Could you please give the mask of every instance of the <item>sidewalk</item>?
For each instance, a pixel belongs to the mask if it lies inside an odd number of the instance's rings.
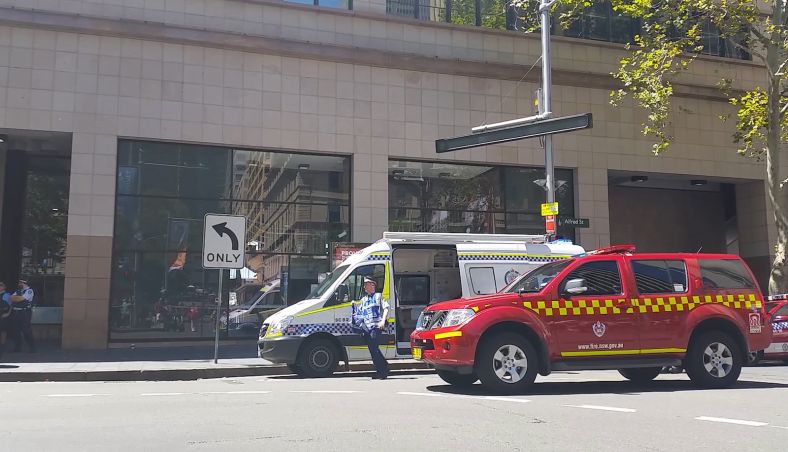
[[[170,347],[143,347],[86,351],[68,351],[45,349],[36,354],[18,353],[6,353],[0,361],[0,382],[37,381],[126,381],[149,380],[190,380],[210,378],[279,375],[291,374],[286,366],[265,361],[256,356],[256,343],[220,345],[219,364],[213,364],[213,346],[202,345]],[[390,365],[392,370],[411,369],[429,369],[425,363],[412,360],[391,360]],[[357,362],[351,364],[351,371],[370,371],[374,369],[371,362]],[[340,363],[339,371],[344,371],[344,364]]]

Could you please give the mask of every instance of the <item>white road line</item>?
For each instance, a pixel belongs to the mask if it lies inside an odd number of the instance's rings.
[[[110,396],[110,394],[85,393],[81,394],[77,393],[78,394],[48,394],[43,396],[48,397],[84,397],[105,396]]]
[[[569,407],[587,409],[600,410],[605,411],[622,412],[633,413],[638,410],[628,408],[610,407],[606,406],[588,405],[563,405]]]
[[[415,396],[436,397],[442,397],[446,396],[444,394],[432,393],[409,392],[397,392],[398,395],[410,395]]]
[[[531,402],[531,400],[514,398],[500,397],[490,396],[487,396],[480,398],[484,400],[502,401],[507,402],[511,402],[526,403]]]
[[[172,396],[185,395],[188,393],[176,392],[171,392],[167,393],[143,393],[139,395],[141,396]]]
[[[772,425],[769,427],[783,429],[788,430],[788,427]]]
[[[694,418],[697,420],[715,422],[733,424],[751,426],[757,427],[762,426],[768,425],[768,423],[755,421],[742,420],[736,419],[723,418],[713,417],[702,416]]]
[[[271,392],[269,391],[260,391],[251,390],[247,391],[220,391],[202,392],[199,394],[268,394]]]
[[[289,391],[292,393],[303,393],[324,394],[345,394],[360,393],[364,391],[348,390],[296,390],[294,391]]]

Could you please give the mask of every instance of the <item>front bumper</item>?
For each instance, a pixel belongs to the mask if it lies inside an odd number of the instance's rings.
[[[438,368],[466,368],[474,365],[476,338],[460,330],[453,328],[425,330],[415,331],[411,336],[411,349],[419,348],[421,352],[421,360],[431,364]]]
[[[273,338],[264,338],[258,339],[258,353],[260,358],[276,363],[292,364],[296,364],[299,349],[305,338],[298,336],[282,336]]]

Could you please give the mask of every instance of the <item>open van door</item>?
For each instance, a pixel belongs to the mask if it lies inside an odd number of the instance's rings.
[[[441,301],[461,298],[462,292],[456,245],[429,245],[425,244],[413,245],[392,245],[391,268],[394,291],[390,303],[394,316],[395,325],[396,355],[410,355],[410,335],[416,328],[416,323],[421,313],[428,305]]]

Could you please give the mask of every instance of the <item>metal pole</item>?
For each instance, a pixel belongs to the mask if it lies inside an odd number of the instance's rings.
[[[549,1],[545,0],[540,0],[541,27],[542,63],[542,80],[543,100],[544,104],[543,109],[543,115],[549,118],[552,114],[551,95],[552,88],[551,73],[550,32],[550,9],[556,0]],[[551,203],[555,201],[554,169],[552,134],[545,135],[545,161],[547,202]]]
[[[221,268],[219,271],[219,279],[217,301],[216,315],[215,328],[215,336],[214,359],[214,363],[218,365],[219,339],[220,317],[220,313],[222,305],[223,270]]]

